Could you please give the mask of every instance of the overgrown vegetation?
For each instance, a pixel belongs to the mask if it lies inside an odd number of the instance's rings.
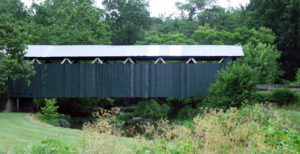
[[[245,106],[239,109],[235,108],[232,108],[226,111],[215,109],[206,109],[202,115],[196,116],[193,120],[192,129],[172,123],[165,119],[159,120],[156,125],[148,124],[140,125],[142,131],[134,136],[137,142],[135,152],[139,152],[143,153],[147,152],[166,153],[224,153],[228,152],[232,153],[249,152],[261,152],[270,153],[268,152],[291,153],[300,152],[299,146],[300,136],[299,132],[289,128],[289,125],[283,125],[283,120],[278,112],[274,111],[271,105],[260,105],[259,104],[252,106]],[[123,132],[119,127],[120,123],[113,122],[119,110],[117,110],[101,112],[103,116],[100,115],[97,122],[86,124],[84,128],[86,134],[91,138],[98,133],[114,135],[114,138],[111,142],[115,140],[121,139]],[[105,150],[112,153],[115,149],[115,145],[111,144],[104,144],[105,141],[95,138],[91,142],[91,149],[95,153]]]

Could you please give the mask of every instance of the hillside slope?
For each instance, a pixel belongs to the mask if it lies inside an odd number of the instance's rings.
[[[57,127],[49,126],[35,122],[26,117],[27,113],[0,113],[0,154],[2,150],[3,151],[22,151],[28,149],[27,147],[31,145],[38,144],[43,140],[48,138],[52,139],[56,139],[64,142],[70,144],[75,144],[79,142],[83,132],[80,130],[63,128]]]

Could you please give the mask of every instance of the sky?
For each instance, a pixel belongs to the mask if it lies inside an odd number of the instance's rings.
[[[186,2],[186,0],[149,0],[150,6],[150,12],[152,17],[157,17],[160,15],[162,15],[167,16],[172,14],[177,15],[179,14],[179,12],[176,7],[175,4],[175,2]],[[238,7],[241,5],[245,5],[250,2],[248,1],[250,0],[217,0],[216,4],[221,6],[225,8],[234,7]],[[28,6],[30,6],[33,0],[21,0],[23,2]],[[97,6],[102,7],[101,4],[102,0],[95,0]],[[41,0],[34,0],[36,2],[43,1]]]

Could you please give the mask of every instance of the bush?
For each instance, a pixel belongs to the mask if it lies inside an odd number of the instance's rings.
[[[188,107],[193,108],[197,108],[195,107],[201,103],[201,99],[196,97],[194,98],[167,98],[166,101],[166,105],[167,103],[170,107],[169,114],[168,112],[168,117],[171,118],[177,117],[179,111],[180,112],[181,110],[181,118],[182,118],[186,119],[183,117],[185,113],[183,113],[183,108],[188,109]],[[187,107],[187,108],[184,107],[188,106]],[[187,116],[186,118],[188,118]]]
[[[66,127],[70,127],[70,125],[69,121],[71,117],[70,116],[62,115],[64,114],[59,114],[57,110],[58,108],[58,106],[55,106],[56,102],[56,99],[45,99],[45,106],[41,108],[41,113],[36,114],[36,118],[42,121],[50,124],[56,126]]]
[[[43,114],[43,118],[48,120],[51,119],[55,119],[59,117],[59,114],[57,110],[59,107],[54,105],[57,103],[56,100],[57,99],[45,99],[45,106],[41,108],[42,114]]]
[[[153,118],[151,119],[157,120],[162,118],[167,117],[168,113],[170,109],[170,107],[166,104],[160,104],[153,99],[145,101],[143,101],[139,102],[134,112],[134,115],[137,116],[141,116],[147,118]]]
[[[77,153],[78,150],[74,147],[66,144],[57,140],[49,139],[48,139],[41,141],[41,143],[43,145],[36,146],[35,144],[32,148],[32,154],[58,154],[56,153],[65,154],[70,154]]]
[[[240,107],[245,100],[249,100],[253,99],[253,95],[255,91],[257,82],[257,78],[255,70],[250,68],[248,65],[235,63],[230,67],[226,67],[226,69],[222,70],[217,73],[217,78],[216,83],[212,84],[210,88],[209,89],[211,96],[208,100],[208,104],[209,102],[212,107],[215,107],[227,109],[230,107]]]
[[[177,113],[175,117],[177,121],[178,120],[182,120],[193,119],[195,115],[196,116],[198,114],[196,109],[194,109],[189,106],[184,106],[184,107],[180,109],[178,113]]]
[[[254,96],[254,100],[258,103],[262,103],[271,102],[270,97],[271,99],[271,93],[270,93],[267,91],[259,91],[255,93]]]
[[[274,103],[276,103],[276,104],[281,106],[284,105],[288,105],[293,104],[297,101],[297,97],[295,93],[292,91],[286,88],[279,88],[274,90],[273,89],[270,100]]]

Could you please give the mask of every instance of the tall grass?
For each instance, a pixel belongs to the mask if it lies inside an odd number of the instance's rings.
[[[165,119],[159,120],[155,125],[149,124],[139,125],[140,132],[133,132],[134,139],[123,138],[124,132],[121,128],[124,123],[116,121],[116,117],[119,113],[119,109],[114,109],[110,111],[103,110],[99,113],[94,115],[99,119],[95,122],[85,124],[84,129],[85,133],[88,137],[88,146],[81,150],[86,152],[95,153],[154,153],[233,153],[248,152],[252,153],[259,152],[276,152],[291,153],[300,152],[300,145],[299,132],[295,131],[289,129],[289,125],[285,123],[278,112],[274,111],[271,105],[256,104],[258,105],[243,107],[239,109],[233,108],[226,111],[215,109],[206,109],[202,115],[198,115],[193,120],[193,124],[191,128],[172,123]],[[108,135],[107,139],[99,138],[99,133]]]

